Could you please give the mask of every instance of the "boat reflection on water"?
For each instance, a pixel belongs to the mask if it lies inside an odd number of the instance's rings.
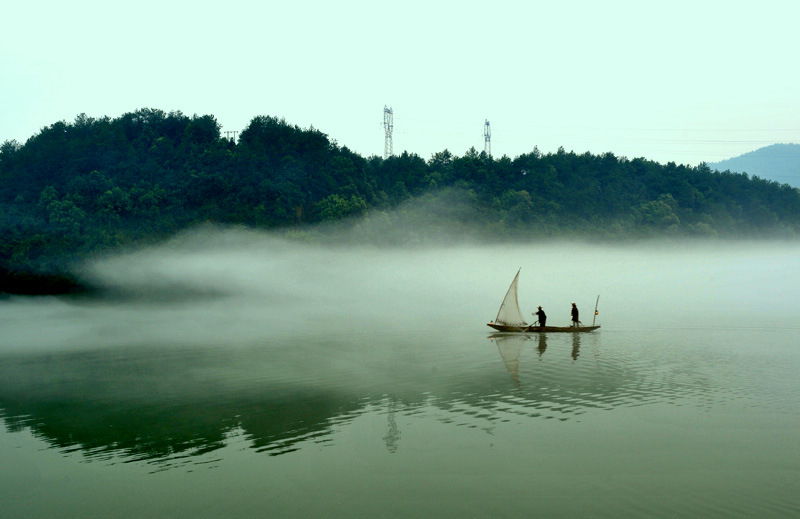
[[[548,343],[547,333],[496,333],[489,336],[490,340],[494,342],[497,346],[501,356],[509,369],[509,372],[518,372],[519,356],[525,344],[529,342],[535,342],[539,359],[541,359],[547,349]],[[580,355],[581,339],[581,334],[571,334],[571,341],[572,345],[571,352],[571,357],[575,362]],[[518,377],[512,375],[516,380]]]
[[[389,452],[393,453],[397,451],[401,435],[396,419],[396,415],[398,406],[398,402],[393,399],[389,401],[387,416],[388,429],[386,434],[383,439]]]
[[[579,334],[572,334],[572,358],[574,361],[577,360],[580,353],[580,343],[581,339]]]
[[[519,369],[520,357],[525,343],[532,339],[529,335],[519,334],[512,335],[494,334],[489,337],[496,345],[503,361],[516,387],[520,386],[519,373]]]
[[[537,349],[539,353],[539,357],[541,358],[547,348],[547,338],[546,334],[542,333],[538,335],[538,347]]]
[[[600,336],[580,338],[578,334],[498,334],[489,338],[501,356],[478,354],[464,357],[464,337],[437,336],[432,343],[400,337],[397,342],[349,343],[343,338],[310,344],[307,337],[282,347],[112,348],[88,351],[0,355],[0,416],[10,432],[28,429],[52,448],[68,452],[79,451],[89,460],[143,461],[158,464],[158,470],[191,462],[192,458],[218,450],[237,438],[254,451],[274,456],[288,454],[308,444],[325,445],[332,441],[333,431],[367,413],[386,415],[387,428],[380,433],[389,453],[401,448],[400,417],[413,416],[458,425],[490,427],[492,422],[552,418],[565,421],[592,410],[607,410],[703,389],[676,386],[668,379],[660,386],[638,366],[625,365],[619,358],[580,355],[581,339],[599,349]]]

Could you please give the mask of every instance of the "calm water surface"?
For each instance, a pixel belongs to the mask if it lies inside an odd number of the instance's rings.
[[[362,272],[369,286],[352,282],[353,258],[297,256],[283,250],[287,262],[330,274],[331,292],[320,291],[301,273],[270,262],[262,268],[283,273],[279,282],[235,293],[157,299],[150,294],[110,300],[8,299],[2,302],[0,369],[0,497],[6,517],[290,517],[311,516],[342,517],[523,517],[797,517],[800,513],[800,380],[799,327],[792,324],[788,284],[797,287],[796,246],[779,254],[679,251],[670,263],[659,254],[631,257],[631,251],[589,251],[591,261],[604,272],[608,285],[588,287],[589,273],[571,277],[580,288],[602,291],[600,331],[590,334],[492,335],[486,327],[516,270],[464,279],[497,260],[497,253],[459,250],[428,256],[422,271],[398,270],[391,254],[371,258],[383,268]],[[536,303],[559,299],[564,312],[551,311],[549,322],[568,321],[569,302],[555,291],[524,295],[543,284],[521,277],[520,303],[529,314]],[[753,265],[769,263],[773,274],[732,287],[728,282]],[[527,250],[507,253],[509,265],[524,255],[563,265],[563,255]],[[777,298],[772,323],[751,302]],[[582,294],[570,284],[584,312],[590,318],[595,294]],[[649,263],[658,275],[632,274],[625,264]],[[699,286],[702,304],[687,310],[691,286]],[[459,273],[459,283],[431,281],[448,271]],[[292,324],[310,316],[320,318],[304,330]],[[157,268],[126,284],[141,287]],[[709,261],[718,266],[712,277],[701,267]],[[368,316],[391,315],[377,326]],[[665,325],[661,311],[677,318]]]

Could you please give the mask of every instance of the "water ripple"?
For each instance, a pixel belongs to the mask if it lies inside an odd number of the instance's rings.
[[[317,345],[307,348],[308,336],[295,343],[247,347],[208,346],[204,348],[135,347],[79,352],[5,355],[0,364],[0,416],[10,431],[27,428],[66,455],[81,453],[88,460],[137,462],[159,460],[173,468],[186,459],[203,460],[236,437],[255,452],[281,456],[298,450],[303,444],[331,445],[334,433],[367,413],[385,414],[390,424],[399,416],[434,420],[459,427],[486,428],[501,423],[527,423],[533,420],[576,421],[596,413],[650,406],[686,407],[709,413],[727,407],[777,413],[794,412],[800,393],[794,374],[798,356],[784,335],[757,330],[742,331],[700,330],[679,334],[669,330],[603,332],[585,336],[560,334],[483,336],[441,335],[426,343],[417,336],[359,337],[356,343],[324,337],[324,354]],[[397,448],[397,434],[390,431],[384,439],[390,451]]]

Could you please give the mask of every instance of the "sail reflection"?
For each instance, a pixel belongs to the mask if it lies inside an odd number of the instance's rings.
[[[288,344],[245,347],[208,346],[195,348],[133,347],[77,352],[0,355],[0,417],[10,432],[29,429],[53,448],[68,452],[78,451],[91,460],[146,461],[166,468],[188,462],[228,445],[232,437],[244,439],[252,450],[273,456],[291,453],[309,443],[325,446],[332,441],[332,431],[366,413],[385,415],[382,439],[390,453],[401,448],[400,417],[412,415],[458,425],[484,428],[512,420],[547,419],[568,420],[587,412],[673,399],[707,390],[699,380],[692,386],[652,378],[641,365],[626,364],[622,358],[582,355],[582,341],[597,350],[600,337],[501,334],[489,338],[494,354],[465,356],[463,337],[438,336],[432,343],[399,337],[394,341],[329,339],[313,341],[302,337]]]
[[[519,366],[521,353],[526,342],[531,341],[531,336],[524,334],[493,334],[490,338],[496,344],[501,357],[516,387],[519,387]]]

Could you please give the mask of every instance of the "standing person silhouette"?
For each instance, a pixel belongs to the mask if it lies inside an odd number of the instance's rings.
[[[538,316],[539,326],[543,327],[546,326],[546,321],[547,317],[541,306],[538,306],[538,310],[534,315]]]
[[[579,326],[580,321],[579,320],[579,312],[575,303],[573,301],[572,305],[571,314],[572,322],[572,326]]]

